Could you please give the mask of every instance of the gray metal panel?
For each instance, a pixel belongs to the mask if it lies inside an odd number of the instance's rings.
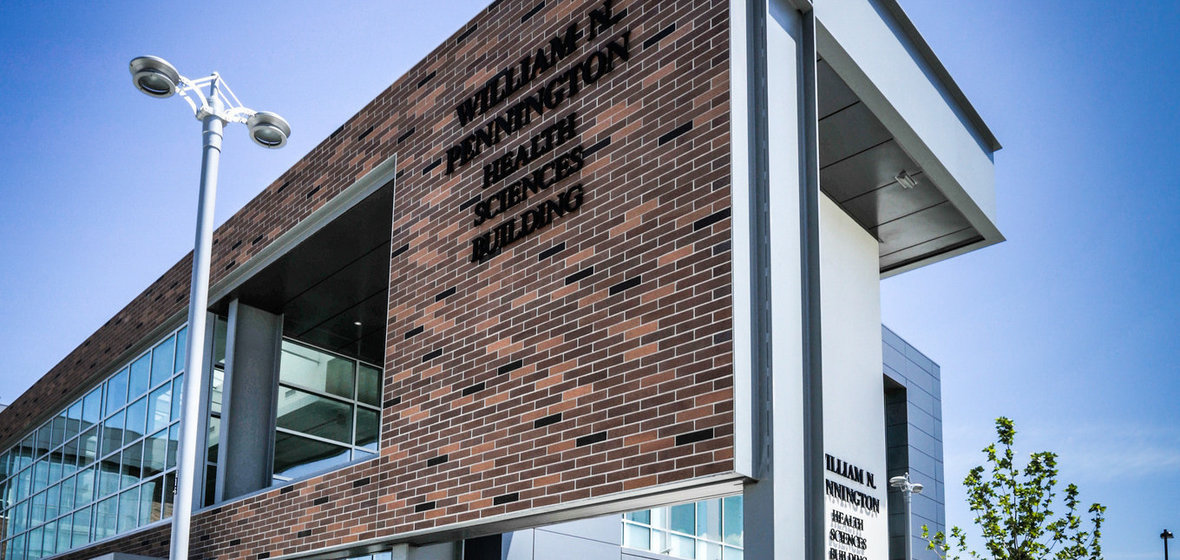
[[[218,502],[247,494],[270,486],[272,479],[273,447],[277,400],[277,381],[282,335],[283,317],[235,301],[230,304],[229,330],[227,339],[225,384],[223,392],[222,424],[216,495]]]
[[[543,527],[536,530],[590,539],[617,545],[621,545],[621,516],[604,516],[567,522]]]
[[[535,529],[528,529],[504,534],[503,536],[506,549],[503,556],[503,560],[533,560],[533,554],[535,534]]]
[[[541,530],[534,532],[534,558],[538,560],[545,559],[575,558],[589,560],[612,560],[620,558],[620,548],[618,544],[612,544]]]
[[[818,117],[822,119],[842,109],[859,102],[859,100],[852,91],[826,62],[819,60],[817,64],[817,80],[819,91],[823,93],[818,99]]]
[[[851,199],[895,182],[895,177],[903,170],[912,175],[920,172],[920,168],[909,158],[894,140],[889,140],[872,148],[829,165],[821,170],[821,184],[825,193],[841,204]],[[946,200],[936,188],[932,190],[938,194],[939,200]],[[855,135],[855,130],[846,132]]]
[[[819,121],[819,153],[820,167],[823,168],[891,139],[891,135],[880,122],[863,103],[858,103],[835,113]]]
[[[957,248],[977,242],[981,239],[979,235],[975,230],[968,228],[915,245],[896,250],[891,247],[887,248],[883,246],[883,251],[892,251],[887,253],[883,252],[881,256],[881,267],[883,271],[888,271],[905,266],[909,263],[951,248]]]
[[[908,189],[895,182],[848,200],[843,203],[845,210],[863,225],[873,226],[879,224],[884,224],[945,202],[945,197],[921,174],[912,177],[919,182],[917,187]]]

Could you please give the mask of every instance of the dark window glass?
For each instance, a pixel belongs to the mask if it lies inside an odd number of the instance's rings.
[[[75,504],[75,493],[76,477],[69,477],[61,484],[61,508],[63,512],[68,511],[73,509]]]
[[[332,466],[344,463],[349,460],[349,449],[344,447],[285,433],[280,432],[276,434],[275,451],[275,466],[274,471],[276,475],[292,478],[296,478],[327,469]]]
[[[175,473],[167,473],[164,478],[164,487],[162,493],[161,518],[167,518],[171,517],[173,508],[173,500],[175,484]]]
[[[355,445],[373,450],[377,449],[379,430],[379,413],[362,407],[357,407],[356,432],[356,440]]]
[[[36,439],[35,443],[36,449],[35,456],[40,456],[48,452],[50,448],[52,430],[51,425],[48,423],[36,431]]]
[[[352,438],[352,405],[288,387],[279,387],[277,426],[296,431],[345,443],[350,443]]]
[[[220,419],[217,417],[212,417],[208,419],[207,428],[208,432],[206,440],[207,446],[207,461],[215,463],[218,459],[220,428]]]
[[[66,411],[67,423],[67,439],[78,434],[80,430],[80,425],[82,414],[82,401],[77,401]]]
[[[360,402],[376,406],[380,406],[381,402],[381,371],[363,364],[358,364],[357,387],[357,398]]]
[[[58,485],[53,485],[46,491],[45,519],[51,519],[55,518],[59,515],[60,495],[61,487]]]
[[[214,503],[216,495],[216,484],[217,478],[215,465],[206,465],[206,480],[204,488],[203,504],[207,506]]]

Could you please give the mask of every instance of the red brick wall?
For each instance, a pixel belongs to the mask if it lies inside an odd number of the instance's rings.
[[[381,457],[377,459],[223,506],[194,518],[193,548],[199,558],[264,558],[430,528],[733,470],[729,218],[729,90],[727,1],[616,0],[611,10],[622,18],[596,38],[579,38],[576,52],[501,105],[462,127],[454,109],[499,70],[513,65],[576,22],[584,33],[590,10],[603,9],[603,0],[501,0],[483,11],[218,230],[213,272],[215,281],[390,155],[398,155]],[[174,268],[0,416],[0,440],[19,434],[45,405],[113,366],[104,356],[140,339],[136,335],[184,307],[188,260]],[[449,175],[445,151],[520,98],[629,31],[629,57],[572,98]],[[578,145],[583,148],[584,168],[483,225],[474,225],[472,200],[487,198],[525,173],[521,171],[484,190],[481,167],[575,111],[576,137],[528,166],[533,169]],[[471,238],[579,183],[583,205],[482,263],[471,263]],[[81,558],[112,550],[165,555],[168,529],[164,527],[69,555]]]

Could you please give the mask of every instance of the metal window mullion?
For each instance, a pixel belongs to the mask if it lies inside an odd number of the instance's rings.
[[[297,390],[309,393],[342,403],[351,404],[356,404],[357,401],[348,399],[349,398],[309,388],[288,382],[280,381],[279,384],[280,389],[285,388]]]

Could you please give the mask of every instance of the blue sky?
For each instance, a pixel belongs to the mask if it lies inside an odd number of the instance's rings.
[[[949,523],[970,524],[959,483],[991,437],[994,416],[1015,418],[1022,452],[1051,449],[1061,454],[1062,479],[1079,483],[1083,499],[1108,504],[1107,558],[1158,558],[1161,528],[1180,529],[1180,342],[1180,303],[1175,278],[1180,261],[1178,107],[1174,98],[1180,84],[1180,2],[1135,3],[901,0],[902,5],[1005,146],[996,157],[999,222],[1008,242],[884,281],[884,321],[942,365]],[[240,125],[227,130],[216,218],[222,222],[481,8],[482,2],[311,3],[203,3],[201,8],[155,2],[96,3],[0,2],[0,93],[5,133],[0,142],[0,351],[7,359],[0,381],[0,402],[9,402],[190,249],[199,166],[199,126],[179,100],[153,100],[133,90],[125,65],[137,54],[163,55],[191,78],[218,70],[248,106],[285,115],[295,128],[288,148],[272,152],[253,146]]]

